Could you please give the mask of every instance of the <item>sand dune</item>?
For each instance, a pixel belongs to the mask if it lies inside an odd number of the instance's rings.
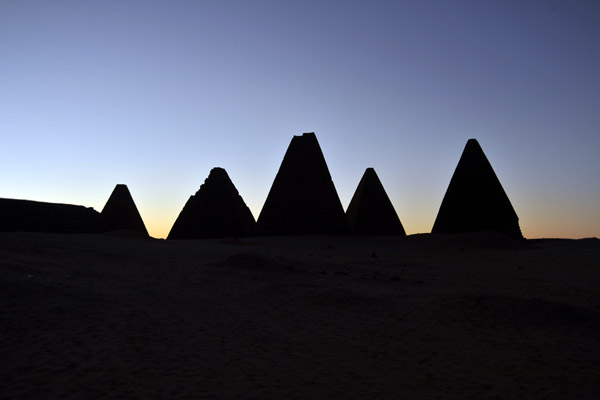
[[[2,296],[0,398],[170,398],[243,399],[288,398],[399,399],[467,398],[594,399],[600,391],[600,246],[598,239],[517,241],[500,234],[416,235],[401,238],[381,237],[260,237],[240,239],[163,241],[123,233],[68,235],[0,232],[0,292]]]

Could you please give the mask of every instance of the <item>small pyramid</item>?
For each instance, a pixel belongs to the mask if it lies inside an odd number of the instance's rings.
[[[469,139],[459,161],[441,205],[431,233],[459,233],[489,231],[498,231],[517,238],[522,238],[522,234],[519,226],[518,217],[492,167],[479,144],[475,139]]]
[[[250,210],[246,205],[226,172],[224,168],[213,168],[208,177],[196,193],[189,198],[175,222],[169,234],[167,239],[198,239],[248,236],[254,234],[255,220]]]
[[[268,235],[287,234],[320,234],[341,233],[347,231],[347,224],[345,214],[329,172],[326,162],[316,137],[315,133],[305,133],[301,136],[294,136],[288,148],[260,214],[257,223],[258,234]]]
[[[405,236],[406,234],[398,216],[377,175],[373,168],[367,168],[351,200],[346,213],[351,232],[356,234],[367,235],[376,235]]]
[[[101,231],[124,230],[134,230],[142,233],[148,235],[147,230],[126,184],[117,184],[101,213]]]

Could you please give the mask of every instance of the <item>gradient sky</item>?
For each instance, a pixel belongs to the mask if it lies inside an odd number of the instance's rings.
[[[408,234],[430,231],[449,181],[468,138],[477,138],[514,206],[525,237],[600,237],[600,2],[592,1],[87,1],[3,0],[0,6],[0,196],[84,205],[100,211],[117,183],[127,184],[152,237],[165,237],[188,197],[197,191],[213,166],[224,167],[256,218],[259,214],[292,136],[315,131],[345,209],[366,167],[375,168]]]

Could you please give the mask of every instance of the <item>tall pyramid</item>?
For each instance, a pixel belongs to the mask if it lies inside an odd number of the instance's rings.
[[[189,198],[175,222],[169,234],[167,239],[196,239],[249,236],[253,234],[255,229],[255,221],[251,212],[242,199],[224,168],[213,168],[208,177],[197,192]]]
[[[475,139],[469,139],[462,154],[444,197],[431,233],[458,233],[488,231],[495,231],[502,232],[516,238],[522,238],[517,215],[513,208],[492,167],[479,144]]]
[[[315,133],[305,133],[301,136],[294,136],[288,148],[260,214],[257,223],[258,234],[268,235],[287,234],[320,234],[341,233],[347,231],[347,224],[345,214],[332,180],[324,157],[316,137]]]
[[[349,204],[346,214],[351,232],[356,234],[367,235],[375,235],[406,236],[405,231],[391,202],[382,184],[373,168],[367,168],[361,179],[359,184]]]
[[[129,191],[125,184],[117,184],[101,213],[100,219],[101,231],[122,230],[136,230],[148,236],[147,230]]]

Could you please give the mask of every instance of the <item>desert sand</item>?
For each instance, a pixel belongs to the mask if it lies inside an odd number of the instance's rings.
[[[466,399],[597,399],[600,393],[600,240],[518,240],[494,233],[455,235],[415,235],[401,237],[303,236],[233,239],[168,241],[143,238],[127,231],[105,234],[0,233],[1,336],[0,399],[62,398],[203,399]]]

